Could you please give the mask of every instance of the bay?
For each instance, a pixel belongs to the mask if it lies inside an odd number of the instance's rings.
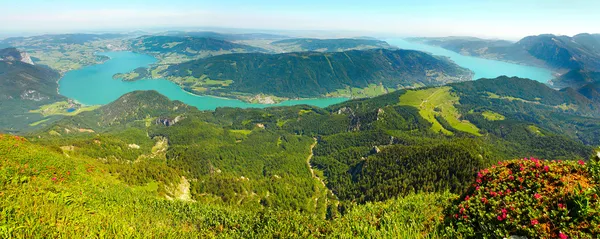
[[[440,47],[417,43],[411,42],[401,39],[387,39],[386,41],[390,44],[403,49],[417,50],[427,52],[436,55],[448,57],[457,64],[463,67],[471,70],[475,73],[474,80],[482,78],[495,78],[499,76],[505,75],[510,77],[515,76],[522,78],[526,78],[545,83],[554,78],[550,70],[538,67],[528,66],[493,60],[463,55]]]
[[[178,100],[202,110],[213,110],[218,107],[261,108],[273,106],[285,106],[305,104],[323,107],[349,100],[346,98],[328,98],[308,99],[290,100],[282,102],[278,104],[254,104],[248,103],[235,99],[230,99],[208,96],[198,96],[185,91],[178,85],[166,79],[146,79],[130,82],[112,79],[113,75],[117,73],[124,73],[129,72],[139,67],[145,67],[156,62],[154,57],[147,55],[124,51],[119,52],[111,52],[99,53],[99,55],[104,55],[111,58],[102,64],[88,66],[74,71],[67,72],[59,82],[59,93],[86,105],[102,105],[107,104],[130,92],[140,90],[155,90],[173,100]]]

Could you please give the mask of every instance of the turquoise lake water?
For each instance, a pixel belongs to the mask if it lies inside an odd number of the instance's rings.
[[[411,42],[401,39],[388,39],[387,42],[392,45],[405,49],[417,50],[432,53],[430,54],[445,56],[450,58],[457,64],[471,70],[475,73],[474,79],[487,78],[495,78],[502,75],[511,76],[509,77],[516,76],[523,78],[527,78],[541,82],[546,83],[553,78],[552,71],[543,68],[527,66],[492,60],[468,56],[461,55],[458,53],[439,47],[416,43]]]
[[[127,82],[113,79],[112,76],[117,73],[124,73],[129,72],[139,67],[144,67],[156,62],[155,58],[151,56],[129,52],[109,52],[100,54],[110,57],[111,59],[102,64],[88,66],[78,70],[67,72],[59,82],[59,93],[67,97],[74,99],[83,104],[88,105],[101,105],[110,103],[126,93],[138,90],[155,90],[173,100],[178,100],[190,105],[194,106],[201,110],[212,110],[219,107],[262,108],[272,106],[286,106],[304,104],[312,105],[320,107],[324,107],[348,100],[347,98],[327,98],[313,99],[291,100],[274,105],[252,104],[233,99],[229,99],[207,96],[197,96],[184,91],[181,87],[174,83],[165,79],[156,79],[140,80],[132,82]]]

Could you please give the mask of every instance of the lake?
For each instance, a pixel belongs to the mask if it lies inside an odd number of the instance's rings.
[[[120,80],[116,80],[112,78],[114,74],[129,72],[139,67],[145,67],[156,62],[156,59],[152,56],[123,51],[124,52],[109,52],[98,54],[110,57],[111,59],[102,64],[89,66],[73,71],[67,72],[59,82],[59,93],[86,105],[102,105],[107,104],[117,99],[121,96],[127,93],[138,90],[155,90],[173,100],[178,100],[202,110],[212,110],[219,107],[260,108],[275,106],[286,106],[304,104],[323,107],[349,100],[346,98],[327,98],[311,99],[291,100],[276,104],[264,105],[266,104],[253,104],[234,99],[230,99],[208,96],[202,96],[194,95],[185,91],[178,85],[165,79],[149,79],[127,82]]]
[[[502,75],[511,76],[517,76],[523,78],[527,78],[545,83],[554,78],[551,71],[543,68],[515,64],[499,61],[485,59],[476,57],[466,56],[460,54],[440,47],[411,42],[401,39],[388,39],[387,42],[392,45],[405,49],[417,50],[432,53],[430,54],[449,57],[452,60],[457,64],[465,68],[472,70],[475,74],[474,79],[487,78],[495,78]]]

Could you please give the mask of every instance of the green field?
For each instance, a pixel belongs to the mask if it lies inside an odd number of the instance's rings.
[[[78,104],[73,104],[66,101],[61,101],[52,104],[41,106],[39,109],[31,111],[31,113],[39,113],[46,117],[54,115],[60,115],[71,116],[76,115],[82,112],[91,111],[100,107],[101,106],[82,106]],[[75,108],[76,110],[72,112],[66,112],[70,108]],[[42,122],[36,122],[37,124]]]
[[[377,96],[385,94],[395,90],[384,87],[383,85],[371,84],[367,87],[363,88],[352,88],[348,87],[344,89],[340,89],[334,92],[327,94],[328,97],[340,97],[361,98],[368,98]]]
[[[505,118],[506,117],[498,113],[491,111],[484,111],[486,112],[482,112],[483,117],[488,120],[491,121],[495,121],[504,120]]]
[[[451,87],[438,87],[419,90],[414,90],[408,91],[400,97],[400,105],[404,105],[413,106],[419,109],[419,113],[423,118],[432,123],[432,130],[436,132],[441,132],[447,135],[454,135],[451,131],[443,127],[441,123],[436,118],[436,116],[440,116],[448,122],[454,129],[475,135],[480,136],[479,130],[476,126],[465,120],[460,120],[460,114],[454,105],[458,103],[459,98],[450,92]]]

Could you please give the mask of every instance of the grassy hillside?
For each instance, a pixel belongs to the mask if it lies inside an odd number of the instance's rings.
[[[232,54],[213,57],[170,66],[165,73],[191,90],[198,84],[202,84],[207,79],[221,81],[232,80],[231,84],[209,87],[200,93],[217,95],[256,94],[260,93],[290,98],[301,97],[317,97],[349,87],[365,88],[372,84],[380,84],[387,88],[393,89],[407,87],[430,85],[439,85],[447,83],[469,80],[472,76],[471,72],[458,66],[446,59],[436,57],[422,52],[403,50],[392,51],[380,49],[381,50],[354,51],[327,53],[308,52],[270,55],[264,54]]]

